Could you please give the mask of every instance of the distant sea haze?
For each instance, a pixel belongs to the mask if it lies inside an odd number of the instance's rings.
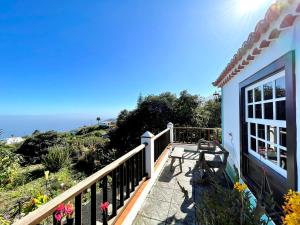
[[[98,116],[74,115],[46,115],[24,116],[14,115],[12,116],[8,115],[0,116],[0,127],[3,131],[3,133],[0,137],[0,139],[4,139],[10,137],[11,135],[16,136],[24,136],[32,134],[36,130],[42,131],[42,132],[51,130],[60,131],[68,131],[84,126],[94,125],[97,124],[96,117]],[[104,117],[100,119],[105,119]]]

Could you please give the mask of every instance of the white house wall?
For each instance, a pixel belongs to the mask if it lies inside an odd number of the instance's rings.
[[[294,26],[282,32],[279,38],[271,43],[269,47],[263,50],[261,54],[254,59],[249,65],[223,87],[223,116],[223,141],[224,145],[230,152],[229,161],[230,165],[235,164],[239,169],[240,165],[240,132],[239,87],[239,83],[257,72],[291,50],[295,50],[296,54],[296,96],[300,96],[300,79],[297,78],[300,76],[300,20],[299,18],[295,21]],[[298,175],[298,190],[300,190],[300,132],[297,132],[297,153]],[[299,98],[296,98],[296,106],[297,110],[296,114],[297,118],[297,124],[300,124],[300,102]]]

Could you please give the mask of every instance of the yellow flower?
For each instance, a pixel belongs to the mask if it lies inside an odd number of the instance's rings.
[[[296,225],[300,224],[300,193],[295,191],[289,190],[287,194],[284,196],[285,202],[283,206],[283,208],[285,215],[282,219],[283,219],[283,224],[286,225]]]
[[[246,184],[242,184],[238,182],[237,181],[234,185],[234,189],[239,190],[237,191],[242,192],[247,189],[247,185]]]
[[[49,171],[45,171],[44,173],[46,181],[50,180],[49,179]]]

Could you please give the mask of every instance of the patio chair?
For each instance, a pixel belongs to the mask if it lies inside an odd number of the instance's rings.
[[[207,150],[201,151],[199,158],[199,163],[198,161],[199,168],[202,172],[201,176],[200,183],[202,183],[206,181],[211,177],[217,177],[225,174],[225,171],[229,154],[229,153],[225,148],[220,145],[218,145],[215,150],[216,151],[211,151]]]
[[[198,142],[197,149],[197,151],[206,150],[215,151],[216,147],[216,142],[214,141],[209,141],[202,139],[201,138]]]

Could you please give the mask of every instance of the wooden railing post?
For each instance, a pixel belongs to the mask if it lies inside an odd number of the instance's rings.
[[[146,145],[145,149],[146,157],[146,167],[145,167],[148,178],[151,178],[154,172],[154,138],[153,140],[154,135],[150,132],[148,131],[144,133],[141,138],[141,143]]]
[[[174,127],[173,123],[169,122],[167,125],[167,128],[170,128],[170,143],[173,144],[174,140],[174,129],[173,131]]]

